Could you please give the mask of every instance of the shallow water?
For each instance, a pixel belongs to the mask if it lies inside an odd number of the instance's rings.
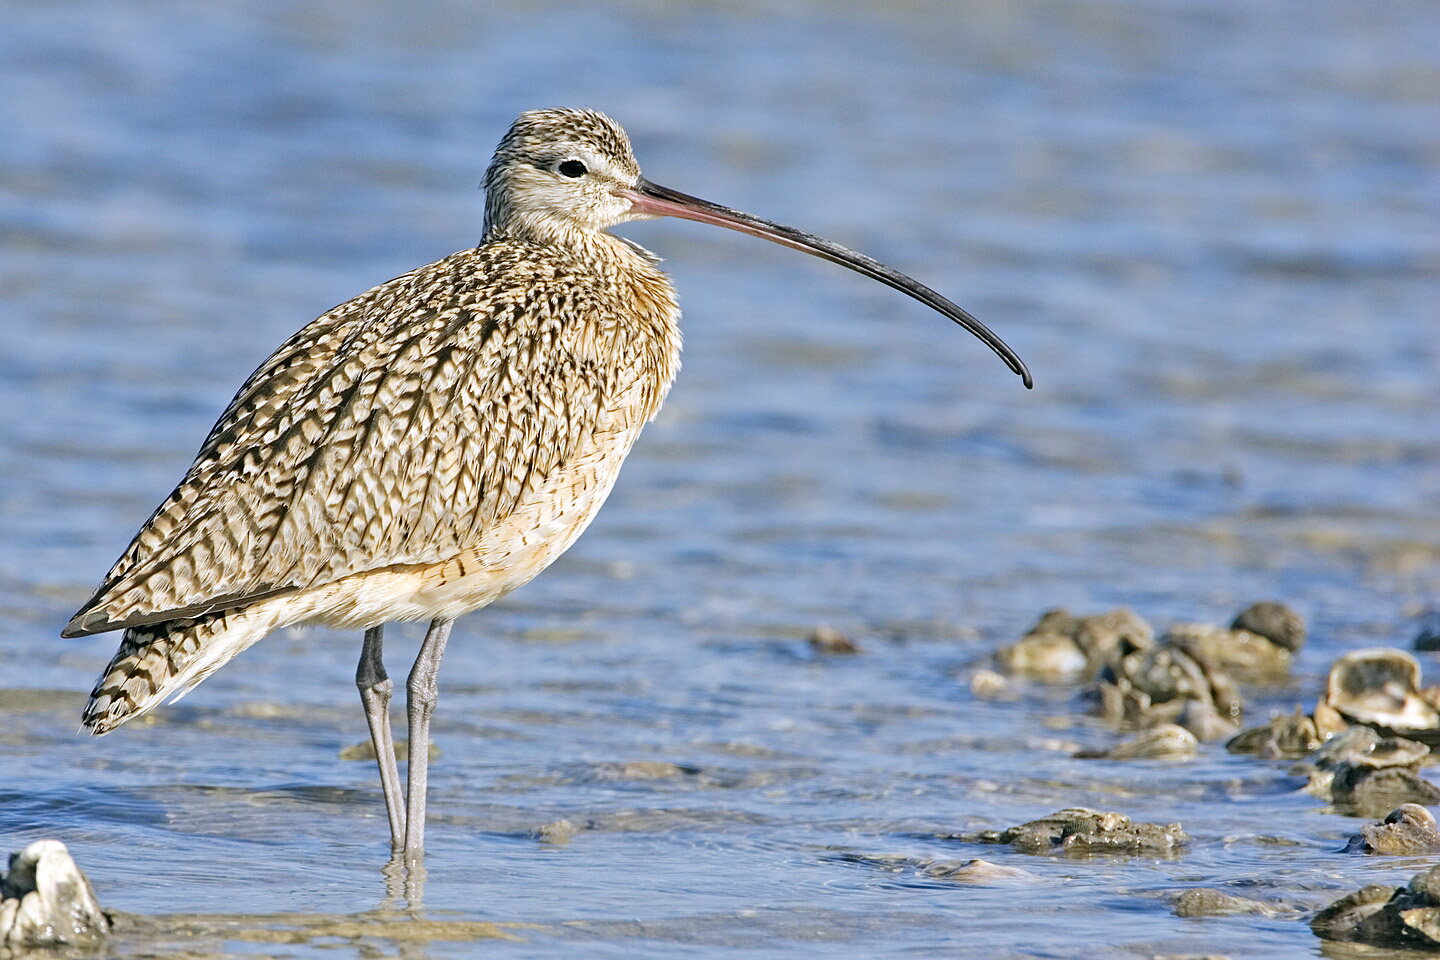
[[[1337,854],[1360,821],[1329,811],[1279,766],[1208,745],[1188,764],[1076,760],[1071,751],[1115,741],[1071,688],[1029,688],[1014,702],[974,699],[968,674],[1048,608],[1130,605],[1153,622],[1226,620],[1253,599],[1281,598],[1306,614],[1312,633],[1289,686],[1246,692],[1250,718],[1312,702],[1335,655],[1361,645],[1408,645],[1415,616],[1440,596],[1440,457],[1435,412],[1440,380],[1440,8],[1416,3],[1122,2],[600,4],[120,3],[6,3],[0,42],[0,230],[0,838],[8,851],[42,835],[66,841],[107,905],[123,912],[120,954],[331,956],[743,955],[1146,956],[1168,953],[1317,956],[1304,912],[1368,882],[1402,883],[1418,862]],[[273,635],[174,706],[100,741],[75,736],[84,695],[118,638],[57,639],[58,630],[167,490],[241,379],[298,325],[365,287],[476,241],[488,153],[516,111],[560,102],[604,108],[628,127],[648,177],[840,240],[926,280],[988,322],[1030,363],[1031,393],[978,343],[892,291],[761,242],[681,222],[637,224],[623,231],[664,256],[686,307],[686,369],[592,529],[553,569],[514,596],[458,623],[442,675],[423,909],[412,915],[386,896],[384,812],[372,763],[338,756],[366,735],[352,679],[360,638],[316,629]],[[1194,842],[1175,858],[1042,858],[942,839],[1079,804],[1184,825]],[[1292,909],[1277,918],[1177,919],[1169,897],[1197,884],[1275,897]],[[1030,879],[982,887],[933,878],[917,864],[979,857],[1030,871]],[[804,640],[822,622],[855,635],[863,656],[818,658]],[[419,629],[389,631],[391,673],[404,675]],[[561,819],[576,827],[562,843],[536,833]]]

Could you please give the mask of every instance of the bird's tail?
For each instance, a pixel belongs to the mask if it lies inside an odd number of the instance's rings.
[[[130,719],[143,715],[167,699],[177,700],[221,666],[269,632],[271,625],[255,622],[258,618],[245,616],[245,607],[126,629],[120,647],[96,683],[82,715],[82,727],[94,735],[104,735]]]

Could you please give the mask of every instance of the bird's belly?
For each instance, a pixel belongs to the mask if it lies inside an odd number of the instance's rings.
[[[343,628],[366,627],[388,621],[454,618],[484,606],[530,581],[569,548],[593,519],[613,487],[623,460],[638,434],[640,425],[623,418],[611,429],[598,429],[588,444],[519,503],[511,514],[488,529],[477,543],[454,557],[435,564],[397,565],[343,578],[314,593],[298,621]]]

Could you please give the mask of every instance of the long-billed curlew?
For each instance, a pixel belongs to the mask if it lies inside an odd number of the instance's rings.
[[[900,290],[944,314],[979,337],[1030,385],[1029,373],[1014,352],[980,322],[932,290],[868,257],[817,237],[655,185],[642,178],[625,131],[600,112],[549,108],[521,114],[501,141],[485,176],[486,212],[482,243],[389,281],[333,309],[299,331],[251,375],[211,431],[185,478],[149,519],[99,587],[63,630],[66,638],[123,628],[123,640],[84,708],[83,725],[98,736],[184,693],[279,626],[306,623],[366,630],[356,678],[376,752],[394,848],[413,864],[422,852],[430,720],[436,703],[438,668],[454,618],[488,604],[532,579],[574,542],[600,508],[642,426],[655,416],[676,374],[680,349],[679,312],[673,289],[648,252],[605,231],[628,220],[673,216],[728,227],[834,261]],[[408,797],[403,800],[388,713],[393,687],[382,664],[382,624],[424,618],[431,623],[407,682],[409,728]]]

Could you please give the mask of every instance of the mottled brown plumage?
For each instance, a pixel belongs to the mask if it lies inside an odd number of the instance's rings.
[[[382,566],[436,564],[470,547],[591,437],[598,417],[624,398],[641,422],[653,415],[673,376],[678,348],[673,301],[659,276],[625,248],[577,254],[508,238],[453,255],[350,300],[301,330],[250,378],[210,434],[189,473],[148,522],[74,621],[74,631],[87,633],[173,619],[320,585]],[[637,312],[631,307],[648,299],[653,309]]]
[[[251,376],[208,436],[186,478],[156,511],[67,629],[67,635],[149,626],[131,633],[93,697],[84,719],[93,732],[105,732],[167,696],[195,645],[173,636],[164,662],[136,660],[137,650],[173,633],[201,631],[216,613],[322,588],[375,571],[399,568],[420,583],[445,573],[435,568],[464,555],[552,479],[601,447],[620,448],[607,477],[582,471],[562,494],[576,501],[573,523],[582,526],[599,506],[595,485],[608,487],[634,434],[658,409],[679,365],[678,309],[668,283],[649,257],[627,242],[596,230],[557,244],[553,224],[514,217],[506,206],[505,151],[493,165],[485,241],[476,249],[463,251],[397,278],[331,310],[296,334]],[[424,609],[405,616],[358,601],[343,590],[332,590],[322,610],[291,602],[295,611],[336,626],[370,626],[388,620],[434,616]],[[586,129],[608,131],[605,147],[635,169],[620,128],[598,114],[576,114]],[[541,112],[527,116],[534,127],[554,120]],[[540,571],[518,571],[521,583]]]
[[[186,691],[264,635],[285,624],[314,623],[367,629],[357,680],[376,744],[394,844],[417,856],[424,822],[425,740],[450,621],[528,582],[571,544],[599,509],[641,427],[657,413],[679,367],[679,312],[671,286],[645,250],[604,230],[627,220],[670,214],[738,229],[840,262],[918,298],[975,332],[1029,382],[1022,363],[995,336],[953,303],[899,273],[836,244],[651,184],[641,177],[626,135],[614,121],[593,111],[554,109],[523,113],[500,143],[486,176],[486,221],[482,243],[397,278],[340,305],[303,328],[252,374],[208,436],[187,475],[144,526],[64,632],[69,637],[123,628],[121,647],[97,683],[83,714],[84,726],[100,735]],[[381,624],[403,619],[431,619],[431,629],[409,681],[411,751],[409,809],[402,812],[387,713],[391,687],[381,662]]]

